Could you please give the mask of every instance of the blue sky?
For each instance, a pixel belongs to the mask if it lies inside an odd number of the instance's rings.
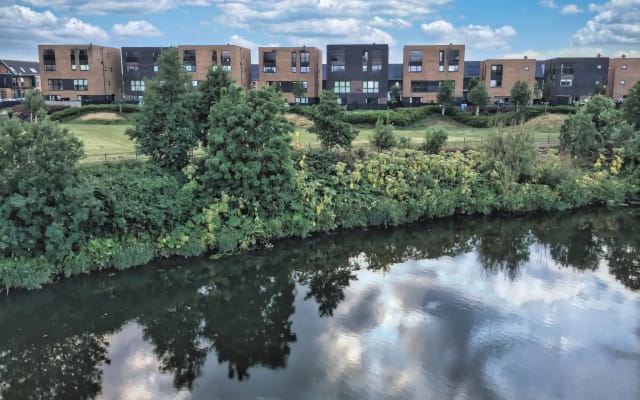
[[[523,57],[542,59],[558,56],[595,56],[599,53],[605,56],[640,56],[640,0],[583,1],[579,0],[540,0],[518,1],[494,0],[151,0],[2,0],[0,7],[0,58],[30,60],[37,60],[37,43],[90,43],[113,46],[163,46],[185,44],[238,44],[252,49],[252,60],[256,63],[257,46],[315,46],[324,49],[326,44],[347,43],[389,43],[391,62],[401,62],[403,44],[466,44],[466,60],[494,58]]]

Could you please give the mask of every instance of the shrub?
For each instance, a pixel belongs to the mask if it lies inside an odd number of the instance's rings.
[[[378,119],[373,133],[370,139],[371,144],[379,150],[377,151],[388,150],[396,145],[396,140],[393,133],[393,128],[390,124],[385,124],[382,119]]]
[[[425,140],[422,145],[422,150],[429,154],[438,154],[445,143],[446,143],[448,136],[444,130],[440,129],[436,130],[428,130],[425,136]]]

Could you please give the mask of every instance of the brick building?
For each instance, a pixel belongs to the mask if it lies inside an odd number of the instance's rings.
[[[481,73],[481,79],[485,84],[490,97],[495,104],[510,104],[510,91],[517,81],[525,81],[532,93],[531,100],[532,102],[535,84],[536,72],[536,60],[525,57],[522,59],[493,59],[482,61],[480,69]]]
[[[250,89],[251,85],[251,54],[250,49],[234,45],[179,45],[178,48],[185,70],[190,74],[193,87],[198,86],[199,82],[205,81],[209,69],[216,65],[228,71],[232,80],[246,91]]]
[[[610,59],[608,74],[608,82],[606,94],[614,100],[618,102],[624,98],[635,84],[640,81],[640,58],[630,58],[623,56],[624,57]]]
[[[27,93],[36,90],[40,90],[40,83],[39,66],[37,62],[5,60],[0,60],[0,100],[7,100],[24,98]]]
[[[454,88],[454,93],[457,98],[462,98],[463,94],[465,45],[420,45],[404,46],[403,53],[404,76],[403,83],[403,92],[404,102],[412,104],[435,103],[437,99],[437,95],[440,84],[445,81],[452,81]]]
[[[312,104],[316,103],[322,89],[322,51],[318,48],[302,46],[304,47],[259,47],[259,63],[257,87],[261,88],[267,85],[276,85],[289,103]],[[294,85],[298,81],[304,90],[304,96],[296,98],[294,94]]]

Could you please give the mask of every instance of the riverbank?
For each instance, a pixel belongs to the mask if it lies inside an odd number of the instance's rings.
[[[507,166],[487,161],[486,157],[474,151],[429,155],[419,151],[399,150],[389,153],[371,153],[355,159],[353,155],[322,152],[295,152],[292,161],[295,166],[295,191],[288,196],[286,207],[282,208],[221,194],[213,195],[202,188],[195,172],[204,165],[188,165],[184,174],[168,172],[146,162],[136,161],[80,166],[81,183],[91,195],[92,211],[86,222],[79,226],[82,232],[69,232],[84,239],[65,245],[66,235],[45,246],[58,245],[67,251],[55,260],[43,253],[24,254],[0,260],[0,285],[7,290],[18,288],[35,289],[68,276],[112,268],[123,269],[145,264],[154,259],[176,256],[191,257],[209,253],[213,256],[245,251],[262,246],[270,246],[273,241],[287,237],[305,237],[313,233],[348,228],[364,229],[373,226],[394,226],[422,220],[461,214],[523,213],[540,210],[567,210],[598,204],[617,206],[638,198],[638,176],[621,174],[607,165],[586,169],[575,168],[554,153],[548,153],[538,159],[534,170],[511,181]]]

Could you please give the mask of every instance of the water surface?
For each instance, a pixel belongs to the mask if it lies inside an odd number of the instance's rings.
[[[206,258],[170,261],[116,274],[101,274],[72,279],[37,292],[13,294],[0,299],[0,399],[572,399],[640,399],[640,209],[625,209],[503,218],[463,218],[427,222],[403,228],[340,233],[277,243],[273,249],[213,261]]]

